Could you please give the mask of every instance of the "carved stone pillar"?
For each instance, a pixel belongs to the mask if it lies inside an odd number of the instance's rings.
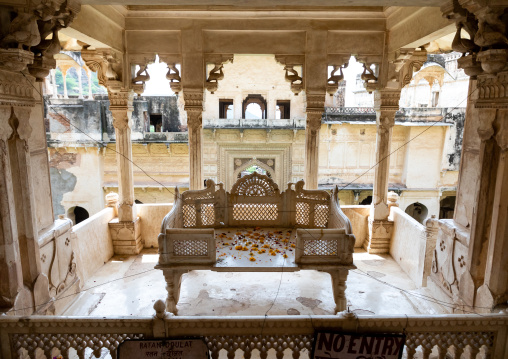
[[[375,102],[377,131],[376,146],[376,163],[373,187],[373,196],[369,221],[369,236],[368,241],[365,246],[369,253],[388,253],[393,226],[393,222],[387,220],[390,213],[388,202],[388,187],[392,130],[395,120],[395,114],[398,109],[398,105],[400,97],[400,90],[379,90],[375,92]]]
[[[79,95],[78,99],[83,99],[82,79],[82,69],[80,68],[76,68],[76,69],[78,76]]]
[[[482,2],[475,0],[469,1],[449,1],[441,7],[444,17],[455,20],[457,31],[451,48],[464,54],[458,61],[458,65],[471,77],[464,135],[464,143],[460,171],[456,210],[453,223],[463,225],[466,241],[460,241],[468,247],[466,255],[460,255],[455,248],[461,243],[455,243],[451,258],[461,260],[460,267],[464,267],[463,271],[454,283],[459,289],[459,298],[452,298],[459,304],[474,305],[478,311],[488,311],[508,299],[508,269],[504,255],[508,249],[508,204],[506,200],[508,193],[508,165],[506,153],[508,146],[507,112],[508,102],[505,90],[508,85],[508,45],[506,41],[507,29],[505,15],[507,8],[505,3]],[[441,228],[438,236],[447,239]],[[436,262],[439,268],[438,256],[436,254]],[[477,129],[480,141],[475,133]]]
[[[134,94],[132,91],[123,89],[117,92],[109,92],[110,108],[113,118],[113,124],[115,128],[117,159],[117,165],[119,196],[118,218],[109,223],[110,226],[115,254],[135,254],[139,253],[143,245],[141,240],[139,224],[139,219],[136,214],[134,191],[131,132],[131,116],[133,109],[133,100]]]
[[[184,88],[185,109],[187,113],[188,130],[189,156],[190,164],[189,185],[191,190],[203,189],[202,166],[202,123],[203,101],[203,89],[190,89]]]
[[[306,111],[307,117],[306,126],[305,159],[305,185],[307,189],[318,189],[319,153],[319,136],[321,125],[321,120],[324,109],[324,105],[326,93],[318,94],[307,94],[307,106]]]
[[[2,90],[0,94],[0,311],[15,309],[10,314],[27,315],[37,312],[41,314],[54,311],[54,307],[50,300],[49,281],[47,276],[42,272],[39,243],[39,234],[48,223],[41,210],[44,206],[43,201],[37,202],[34,190],[50,194],[49,182],[40,181],[37,187],[33,186],[34,177],[38,179],[47,164],[39,162],[37,167],[32,168],[33,160],[30,147],[36,142],[40,144],[41,132],[32,133],[31,121],[43,123],[43,118],[35,119],[31,109],[37,106],[42,114],[42,105],[36,102],[36,91],[42,93],[42,87],[36,82],[43,82],[56,63],[52,56],[60,51],[58,36],[58,30],[68,25],[80,9],[79,2],[68,1],[57,6],[50,1],[24,7],[10,7],[6,5],[0,7],[0,16],[5,23],[4,30],[0,36],[0,86]],[[52,33],[51,41],[45,40]],[[41,131],[42,125],[36,129]],[[53,213],[49,213],[50,220]]]
[[[45,303],[50,300],[48,278],[41,271],[34,191],[32,183],[30,150],[28,143],[32,130],[29,122],[32,109],[35,104],[34,93],[35,79],[29,75],[23,75],[17,71],[11,71],[0,69],[0,86],[6,90],[0,96],[0,235],[0,310],[25,308],[12,314],[24,315],[31,314],[35,311],[37,303]]]
[[[473,229],[471,241],[475,243],[477,248],[481,246],[480,255],[475,256],[485,267],[483,283],[478,289],[476,295],[475,306],[493,308],[499,304],[505,303],[508,299],[508,269],[505,256],[508,251],[508,115],[507,108],[489,109],[482,108],[479,112],[481,121],[479,132],[482,139],[481,152],[480,156],[482,168],[477,201],[478,206],[483,205],[477,210],[487,214],[477,213],[473,220]],[[505,82],[508,86],[508,71],[498,76],[499,85]],[[476,282],[480,278],[473,278]]]
[[[68,69],[67,68],[63,68],[61,69],[63,80],[63,97],[64,99],[68,99],[68,94],[66,80],[67,73]]]
[[[421,285],[425,287],[427,284],[427,279],[431,273],[432,262],[434,253],[436,247],[436,243],[439,230],[439,220],[433,215],[424,221],[426,240],[425,252],[425,256],[422,281]]]
[[[88,98],[89,100],[93,100],[92,87],[92,78],[91,71],[87,71],[88,83],[88,88],[89,92],[88,93]]]
[[[53,92],[52,97],[54,99],[58,98],[58,90],[56,82],[56,71],[57,70],[53,69],[51,71],[51,76],[52,88]]]

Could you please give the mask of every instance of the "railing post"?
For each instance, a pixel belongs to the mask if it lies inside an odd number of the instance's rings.
[[[154,303],[153,307],[155,311],[155,315],[153,317],[152,326],[153,334],[153,338],[164,338],[168,336],[166,330],[166,324],[165,319],[171,316],[171,314],[166,312],[166,305],[164,301],[159,299]]]
[[[433,256],[436,245],[437,238],[439,229],[439,220],[437,220],[435,215],[430,216],[432,217],[426,219],[424,222],[426,239],[425,250],[424,266],[423,271],[422,286],[427,286],[427,279],[430,274],[432,265]]]

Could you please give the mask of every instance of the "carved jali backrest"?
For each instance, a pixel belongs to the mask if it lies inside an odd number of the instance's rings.
[[[294,219],[295,223],[298,227],[309,228],[314,228],[318,227],[327,228],[330,209],[330,196],[326,191],[320,190],[307,190],[303,189],[304,181],[300,181],[295,184],[295,217]]]
[[[228,193],[228,213],[229,225],[257,225],[261,226],[268,225],[279,225],[283,224],[282,217],[282,210],[284,206],[283,196],[280,192],[277,184],[271,179],[265,175],[255,172],[239,179],[232,188],[231,193]]]
[[[339,201],[338,196],[338,188],[336,185],[332,192],[330,202],[330,207],[328,223],[328,228],[332,228],[345,229],[346,234],[353,234],[351,223],[348,217],[341,210]]]
[[[202,190],[185,191],[182,195],[182,224],[184,228],[194,228],[219,227],[224,224],[225,214],[225,193],[222,182],[218,184],[219,189],[217,191],[215,183],[213,180],[208,179],[206,182],[206,188]]]

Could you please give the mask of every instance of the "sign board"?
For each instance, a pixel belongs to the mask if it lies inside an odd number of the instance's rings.
[[[405,336],[401,334],[365,334],[357,333],[353,334],[326,332],[318,332],[315,336],[312,359],[401,359],[405,341]]]
[[[206,344],[203,339],[162,339],[158,340],[126,340],[119,345],[117,359],[143,359],[147,358],[166,359],[209,359],[209,351]]]

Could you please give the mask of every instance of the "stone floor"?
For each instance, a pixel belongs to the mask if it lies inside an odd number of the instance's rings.
[[[322,315],[333,314],[334,303],[332,297],[330,276],[326,273],[315,271],[253,273],[196,271],[192,271],[183,276],[180,301],[178,307],[180,315],[222,315],[226,316],[249,315],[280,315]],[[61,314],[72,316],[90,315],[95,316],[148,316],[154,313],[152,306],[157,299],[164,299],[166,295],[165,282],[161,271],[153,269],[158,257],[156,250],[144,250],[139,256],[115,256],[106,264],[86,283],[74,302]],[[346,293],[350,310],[363,315],[434,314],[444,313],[443,308],[419,296],[414,284],[389,255],[371,255],[357,248],[354,257],[354,262],[358,269],[351,271],[348,278]]]

